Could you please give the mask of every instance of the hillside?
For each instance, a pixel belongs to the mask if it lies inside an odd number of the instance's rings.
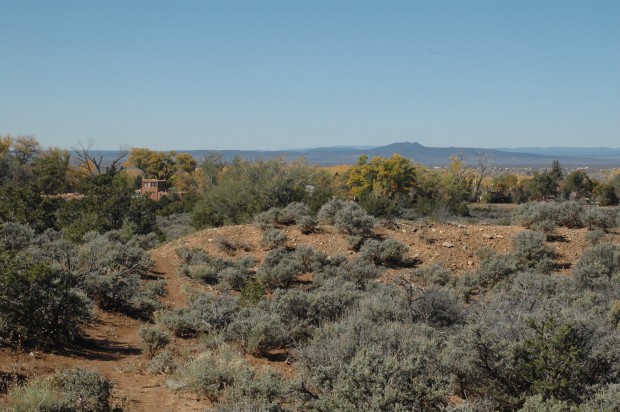
[[[4,373],[20,378],[49,373],[60,367],[85,366],[97,369],[114,383],[114,401],[126,411],[194,411],[213,406],[212,398],[195,393],[171,390],[167,374],[147,372],[149,357],[143,350],[138,331],[143,322],[100,310],[97,314],[97,320],[88,327],[86,339],[76,347],[26,351],[5,349],[0,354],[0,370]],[[455,279],[480,266],[479,250],[490,247],[500,253],[510,252],[511,237],[524,230],[520,227],[462,223],[417,222],[401,221],[395,226],[374,228],[374,235],[379,238],[393,238],[408,246],[406,257],[415,264],[415,268],[423,269],[438,265],[448,269]],[[167,308],[187,306],[186,298],[192,290],[213,293],[215,287],[178,275],[182,263],[176,251],[180,247],[196,248],[206,251],[208,255],[223,258],[232,258],[219,247],[221,239],[244,243],[246,250],[233,253],[235,258],[251,255],[259,267],[269,252],[261,247],[262,230],[251,224],[203,230],[163,245],[150,252],[155,262],[151,276],[167,280],[168,295],[163,299]],[[292,249],[304,244],[331,256],[342,255],[351,261],[358,253],[350,250],[346,237],[329,226],[321,227],[317,233],[305,235],[295,225],[283,228],[288,237],[287,246]],[[555,276],[565,276],[588,244],[585,238],[587,230],[560,228],[554,242],[547,243],[556,249],[555,260],[560,271]],[[296,363],[289,363],[289,350],[276,350],[261,354],[245,354],[245,360],[251,367],[259,369],[268,366],[284,376],[294,377],[298,373]],[[175,337],[169,346],[178,359],[185,359],[205,345],[198,337],[186,339]],[[392,284],[398,281],[399,275],[409,272],[411,268],[388,268],[377,282]],[[299,276],[291,287],[303,289],[312,279],[312,273],[304,273]],[[620,244],[620,237],[615,230],[605,236],[605,242]]]

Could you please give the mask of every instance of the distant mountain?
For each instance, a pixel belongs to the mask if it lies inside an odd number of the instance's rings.
[[[431,167],[449,165],[451,156],[461,153],[465,156],[466,163],[475,164],[477,156],[482,150],[495,157],[496,167],[530,167],[534,168],[545,167],[550,167],[553,160],[559,160],[563,167],[620,167],[620,149],[592,148],[585,149],[569,148],[533,148],[511,149],[490,149],[459,147],[449,147],[441,148],[424,146],[416,142],[401,142],[378,147],[363,148],[355,147],[335,147],[266,151],[240,150],[175,150],[180,153],[189,153],[199,160],[209,153],[219,153],[227,162],[237,157],[251,161],[259,159],[268,159],[278,157],[284,157],[290,161],[302,157],[310,164],[324,165],[355,164],[361,155],[366,154],[370,158],[377,156],[390,157],[396,153],[413,161]],[[107,157],[113,158],[116,152],[108,151],[102,153]],[[543,151],[539,153],[533,153],[537,150]]]
[[[507,152],[518,152],[554,156],[575,156],[579,157],[584,156],[595,156],[599,157],[620,156],[620,148],[596,147],[520,147],[516,148],[497,148],[496,150]]]

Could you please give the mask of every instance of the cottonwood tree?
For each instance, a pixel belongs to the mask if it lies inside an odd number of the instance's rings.
[[[152,178],[160,180],[168,180],[177,172],[177,155],[174,151],[164,152],[153,151],[147,148],[132,148],[129,153],[127,164],[137,168],[141,170],[147,178]]]
[[[480,201],[480,187],[483,180],[488,174],[495,163],[495,156],[491,153],[487,151],[480,151],[477,156],[477,168],[476,173],[474,178],[474,182],[473,201]]]
[[[68,189],[67,179],[70,168],[69,162],[70,158],[69,152],[56,147],[52,147],[42,153],[32,161],[33,174],[35,177],[35,182],[38,189],[45,194],[55,194],[64,192]]]
[[[10,148],[13,143],[13,138],[9,135],[5,136],[0,136],[0,158],[7,154]]]
[[[84,174],[88,176],[97,176],[105,173],[113,177],[123,169],[123,165],[124,159],[128,156],[128,152],[127,148],[122,147],[115,158],[108,164],[104,166],[104,161],[103,154],[98,150],[93,148],[95,144],[91,139],[85,147],[81,142],[78,143],[79,147],[73,149],[79,162],[79,170]]]
[[[416,182],[416,168],[410,160],[403,157],[398,154],[394,154],[391,158],[387,159],[383,157],[375,157],[368,162],[368,155],[361,155],[356,165],[350,169],[347,181],[347,185],[354,196],[359,196],[373,192],[390,199],[407,196],[415,186]]]
[[[41,149],[40,144],[34,136],[19,136],[13,140],[13,149],[14,155],[20,165],[24,165],[28,163],[39,153]]]

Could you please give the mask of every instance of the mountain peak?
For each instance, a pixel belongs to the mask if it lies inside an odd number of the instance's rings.
[[[424,146],[417,142],[396,142],[383,147],[389,148],[398,147],[399,147],[411,149],[420,148],[424,148]]]

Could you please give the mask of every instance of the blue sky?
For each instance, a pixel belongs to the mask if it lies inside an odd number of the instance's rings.
[[[353,145],[381,145],[399,141],[416,141],[428,146],[508,147],[523,146],[620,146],[620,1],[574,0],[426,0],[411,1],[295,0],[270,1],[46,0],[0,0],[0,134],[34,134],[44,146],[68,147],[93,139],[102,150],[124,146],[158,149],[266,149]]]

